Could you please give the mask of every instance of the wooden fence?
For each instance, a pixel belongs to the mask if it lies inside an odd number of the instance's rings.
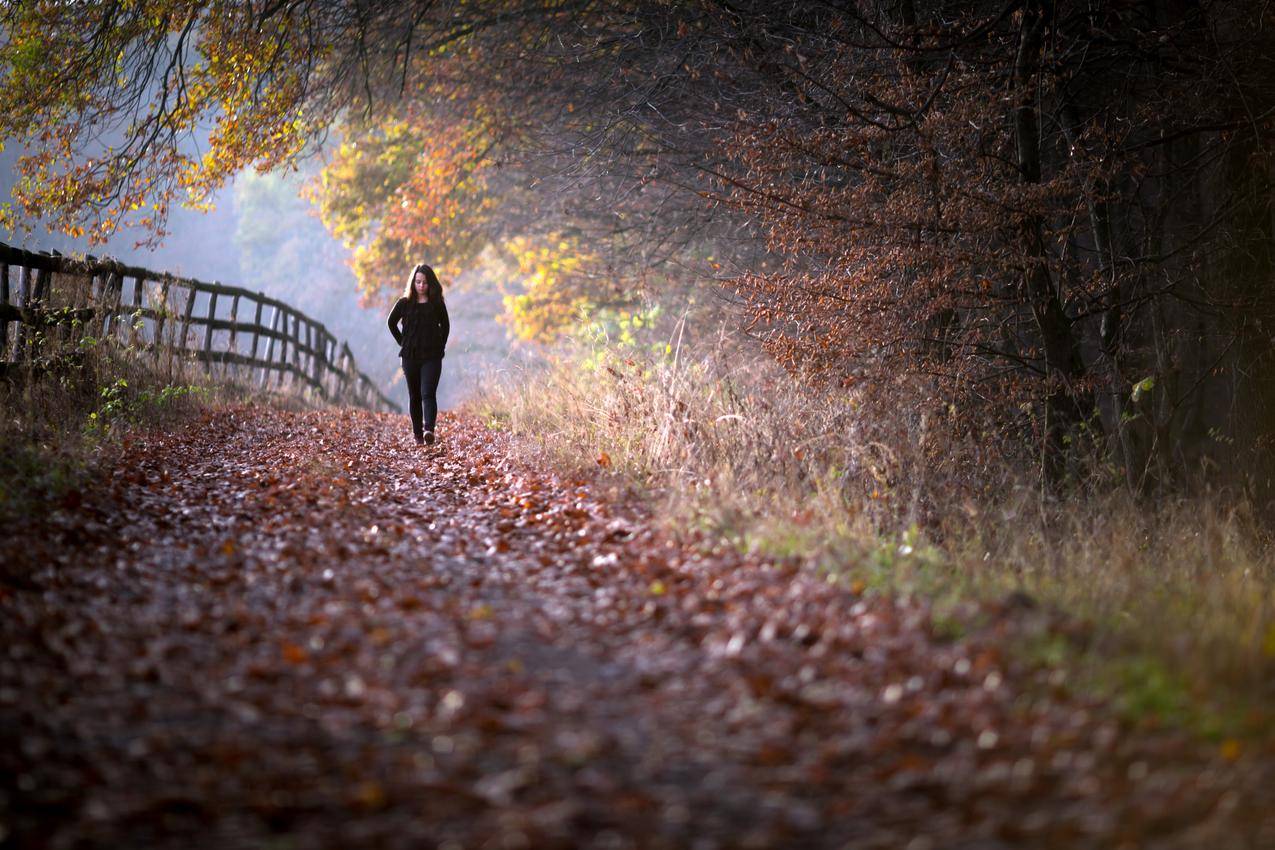
[[[285,303],[248,289],[190,279],[90,256],[82,260],[51,253],[29,251],[0,243],[0,363],[9,366],[35,358],[41,334],[79,324],[86,334],[103,339],[115,339],[158,357],[166,351],[202,362],[208,370],[268,388],[272,385],[330,403],[363,407],[371,410],[401,412],[358,367],[347,343],[339,342],[323,325]]]

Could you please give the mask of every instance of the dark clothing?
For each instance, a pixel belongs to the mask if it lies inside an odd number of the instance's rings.
[[[409,392],[409,411],[415,436],[419,439],[423,436],[423,432],[435,430],[438,409],[436,393],[441,375],[442,361],[440,357],[423,360],[415,360],[404,357],[402,362],[402,366]]]
[[[440,300],[437,304],[400,298],[393,307],[388,319],[389,329],[400,346],[399,356],[406,360],[420,361],[443,358],[450,325],[445,303]],[[402,328],[398,326],[401,320]]]

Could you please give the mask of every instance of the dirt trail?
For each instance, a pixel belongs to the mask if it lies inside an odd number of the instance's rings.
[[[954,641],[934,635],[923,603],[860,597],[813,575],[675,544],[649,529],[639,514],[516,457],[508,440],[471,421],[443,418],[441,445],[416,448],[401,419],[355,412],[297,413],[243,407],[211,414],[191,427],[132,440],[107,480],[23,528],[0,530],[19,547],[0,573],[0,842],[19,847],[503,848],[752,847],[960,848],[1275,847],[1275,822],[1261,812],[1261,767],[1225,761],[1177,737],[1127,733],[1098,707],[1078,701],[1006,660],[1000,628]]]

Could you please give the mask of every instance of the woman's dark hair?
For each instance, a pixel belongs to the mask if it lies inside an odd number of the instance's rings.
[[[403,296],[410,301],[416,301],[416,296],[414,285],[414,281],[417,273],[425,273],[427,287],[426,297],[428,302],[435,304],[443,303],[443,294],[441,284],[433,269],[428,264],[417,264],[408,277]]]

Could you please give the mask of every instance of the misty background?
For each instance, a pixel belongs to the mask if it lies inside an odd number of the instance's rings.
[[[311,160],[308,170],[288,174],[243,172],[214,196],[215,210],[206,213],[173,206],[164,243],[155,249],[133,247],[147,235],[139,230],[120,229],[106,245],[89,246],[87,239],[48,233],[41,224],[28,235],[17,235],[0,228],[0,241],[30,250],[112,257],[126,263],[208,281],[241,286],[283,300],[325,325],[337,338],[348,342],[360,369],[405,410],[407,397],[396,346],[385,322],[394,300],[403,289],[410,269],[404,268],[401,279],[386,281],[374,299],[362,304],[348,260],[351,253],[327,232],[311,204],[299,194],[302,186],[320,166]],[[515,344],[497,318],[502,310],[502,285],[514,282],[490,279],[491,270],[477,270],[458,282],[443,279],[451,327],[439,394],[440,408],[454,408],[468,397],[484,374],[513,367],[530,356],[523,343]],[[22,148],[6,144],[0,154],[0,202],[9,201]],[[437,258],[421,257],[419,261],[437,265]]]

